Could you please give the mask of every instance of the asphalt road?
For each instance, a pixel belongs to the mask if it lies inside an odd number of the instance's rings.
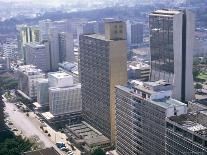
[[[65,154],[63,152],[58,149],[54,143],[50,140],[48,136],[43,133],[39,127],[41,127],[38,124],[30,120],[31,119],[27,117],[25,113],[23,113],[12,103],[6,102],[5,100],[5,111],[7,114],[8,112],[9,118],[13,124],[14,127],[21,131],[24,136],[29,138],[30,137],[36,135],[38,136],[40,140],[44,143],[45,147],[54,147],[61,155]]]

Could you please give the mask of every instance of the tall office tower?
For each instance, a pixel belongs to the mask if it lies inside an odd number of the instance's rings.
[[[40,33],[41,31],[40,35],[41,41],[46,40],[48,40],[50,32],[50,29],[56,29],[57,32],[69,32],[69,22],[66,20],[56,21],[52,21],[48,19],[46,20],[39,21]]]
[[[58,30],[54,28],[55,29],[50,29],[49,34],[49,40],[48,44],[49,43],[50,59],[50,70],[53,71],[57,71],[58,69],[58,64],[60,61],[59,43],[59,39],[58,34],[59,34]]]
[[[74,62],[75,60],[74,50],[73,39],[73,34],[71,33],[61,32],[63,33],[59,33],[59,48],[60,56],[59,54],[60,60],[60,62],[66,61],[70,62]]]
[[[114,21],[105,23],[105,36],[96,34],[88,35],[80,35],[80,76],[82,87],[83,117],[86,122],[90,124],[106,136],[111,139],[112,145],[115,141],[115,85],[119,84],[123,85],[127,83],[127,55],[126,32],[126,26],[124,22],[120,21]]]
[[[49,97],[48,93],[49,85],[48,79],[40,79],[39,81],[38,79],[37,86],[37,101],[41,106],[41,107],[45,108],[43,107],[48,107],[49,105]]]
[[[82,24],[78,25],[77,30],[77,38],[79,41],[79,36],[85,34],[91,34],[99,32],[98,31],[98,22],[96,21],[92,21],[85,23],[80,23]]]
[[[207,154],[207,127],[206,123],[207,121],[207,117],[206,112],[201,110],[193,113],[189,113],[184,115],[171,117],[170,118],[166,118],[166,155],[196,155]]]
[[[20,52],[22,52],[18,54],[24,58],[25,57],[25,53],[24,48],[26,43],[35,42],[40,42],[40,30],[38,26],[33,26],[23,25],[19,25],[18,24],[17,29],[19,31],[19,35],[18,36],[19,42],[18,47]]]
[[[173,84],[174,89],[173,90],[173,98],[183,101],[187,101],[192,100],[194,96],[193,87],[193,76],[192,72],[193,56],[194,33],[195,25],[195,18],[193,13],[189,11],[185,10],[158,10],[150,14],[149,18],[150,36],[151,63],[151,79],[156,80],[163,79]]]
[[[25,59],[26,65],[33,65],[45,72],[50,71],[50,59],[49,50],[48,46],[42,44],[34,43],[29,43],[25,44]]]
[[[37,95],[37,85],[39,80],[45,78],[45,75],[41,70],[36,68],[36,66],[30,65],[23,65],[25,66],[20,66],[17,70],[16,74],[17,78],[19,81],[19,86],[18,84],[19,89],[29,96],[30,98],[35,99],[36,99]]]
[[[138,22],[133,21],[129,21],[128,19],[127,24],[127,38],[128,46],[133,48],[137,48],[139,45],[139,44],[143,43],[143,24]]]
[[[123,86],[116,86],[116,119],[117,137],[117,141],[116,145],[117,147],[117,151],[119,155],[138,155],[136,154],[145,155],[165,155],[165,118],[170,116],[179,115],[187,113],[187,105],[179,101],[170,98],[172,91],[172,85],[162,81],[150,82],[142,82],[134,81],[131,85],[127,87]]]

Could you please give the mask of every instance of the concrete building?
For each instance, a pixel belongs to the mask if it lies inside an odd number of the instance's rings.
[[[198,111],[193,113],[189,113],[184,115],[179,116],[175,116],[168,118],[166,118],[166,155],[173,155],[200,154],[207,154],[207,116],[205,110],[203,111]]]
[[[135,155],[139,154],[144,155],[165,155],[165,118],[173,116],[187,113],[187,105],[179,101],[170,98],[173,86],[163,81],[149,82],[145,82],[133,81],[130,86],[116,86],[116,117],[117,139],[116,147],[118,155]]]
[[[0,58],[0,73],[6,72],[10,70],[10,62],[9,58],[1,57]]]
[[[69,32],[69,22],[67,20],[55,21],[53,21],[48,19],[46,20],[39,21],[40,33],[41,31],[40,35],[41,41],[46,40],[48,40],[50,32],[50,29],[56,29],[57,32]]]
[[[48,93],[49,86],[48,79],[39,79],[41,80],[37,81],[37,103],[39,103],[41,107],[48,107],[49,105],[49,91]]]
[[[151,80],[156,80],[163,79],[172,84],[174,88],[173,91],[173,98],[177,99],[181,101],[188,101],[194,99],[193,76],[192,72],[193,58],[193,53],[195,22],[195,17],[193,13],[187,10],[166,10],[158,10],[153,12],[149,15],[150,37],[151,62]]]
[[[150,65],[140,62],[136,61],[131,61],[127,63],[128,79],[129,80],[135,80],[148,81],[150,76]]]
[[[88,123],[98,130],[111,140],[111,144],[115,144],[115,131],[116,133],[115,124],[115,85],[119,84],[123,85],[127,83],[127,54],[126,31],[126,26],[124,22],[120,21],[114,21],[105,23],[105,35],[91,34],[93,35],[81,35],[80,38],[80,70],[79,68],[82,87],[83,117],[87,123]]]
[[[10,59],[16,60],[18,53],[18,47],[17,43],[11,42],[5,42],[7,43],[3,43],[2,47],[3,45],[3,56]]]
[[[50,113],[55,116],[65,115],[66,114],[81,113],[82,109],[81,98],[81,85],[80,83],[78,84],[69,86],[60,88],[61,87],[50,87],[49,90],[49,105]]]
[[[25,46],[25,59],[26,65],[33,65],[45,72],[49,71],[50,69],[50,55],[48,46],[43,44],[35,43],[26,43]]]
[[[128,46],[132,48],[137,48],[142,42],[143,44],[143,34],[144,30],[143,29],[144,25],[141,23],[134,21],[129,21],[129,20],[125,23],[127,23],[127,38]]]
[[[20,66],[17,70],[16,74],[19,81],[19,86],[18,86],[21,91],[22,91],[31,98],[34,99],[36,99],[37,95],[37,84],[39,80],[45,78],[45,74],[39,69],[36,68],[36,66],[30,65],[23,65],[25,66]]]
[[[79,36],[85,34],[89,34],[98,33],[98,22],[96,21],[88,21],[90,22],[83,23],[79,25],[78,24],[77,31],[77,38],[79,41]]]
[[[60,62],[66,61],[70,62],[74,62],[75,61],[74,48],[73,37],[72,33],[71,33],[61,32],[63,33],[59,33],[59,42]]]

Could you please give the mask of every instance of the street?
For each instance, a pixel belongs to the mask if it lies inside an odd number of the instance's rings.
[[[57,133],[54,133],[55,135],[55,140],[53,140],[54,138],[53,139],[51,135],[51,139],[40,129],[40,124],[41,124],[37,118],[37,117],[33,112],[29,112],[29,117],[25,115],[27,114],[22,112],[21,112],[14,103],[11,103],[7,102],[4,98],[5,106],[5,113],[9,114],[8,115],[8,119],[13,123],[13,127],[14,127],[19,130],[22,135],[28,138],[32,137],[30,136],[35,136],[35,135],[39,137],[40,141],[44,143],[45,147],[53,147],[62,155],[67,154],[56,147],[55,142],[56,140],[60,140],[64,141],[65,143],[65,140],[62,140],[64,138],[60,137]],[[46,127],[49,133],[52,135],[54,134],[51,132],[55,132],[52,128],[48,127]],[[80,154],[80,153],[76,151],[75,153],[76,155]],[[57,134],[57,137],[56,135]]]

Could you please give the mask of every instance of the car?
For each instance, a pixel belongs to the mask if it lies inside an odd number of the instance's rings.
[[[74,153],[72,152],[67,155],[74,155]]]
[[[60,148],[65,147],[65,144],[62,142],[57,142],[56,145],[59,149]]]
[[[12,131],[18,131],[18,129],[17,128],[13,128]]]

